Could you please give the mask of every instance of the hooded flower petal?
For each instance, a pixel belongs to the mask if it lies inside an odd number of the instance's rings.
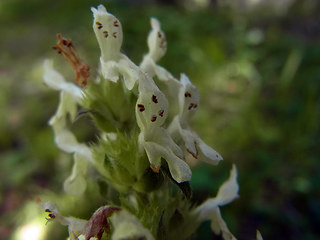
[[[56,90],[62,91],[74,96],[72,97],[78,101],[82,98],[82,92],[81,88],[70,82],[66,82],[63,76],[53,68],[53,62],[50,60],[45,60],[44,63],[44,73],[43,78],[45,83],[50,87]]]
[[[256,233],[256,239],[259,240],[263,240],[263,238],[260,232],[260,231],[257,230]]]
[[[195,140],[197,147],[199,150],[199,159],[204,162],[215,165],[219,163],[223,159],[221,155],[219,153],[209,146],[204,142],[197,136],[196,140]],[[194,133],[195,135],[197,134],[195,133]]]
[[[186,162],[182,159],[175,155],[171,150],[171,149],[165,147],[165,146],[158,144],[154,142],[144,142],[143,145],[148,156],[151,166],[151,167],[155,172],[159,171],[161,164],[161,158],[165,159],[168,164],[169,169],[172,176],[174,180],[178,182],[178,183],[191,180],[190,179],[192,174],[190,168]]]
[[[86,177],[88,161],[83,156],[78,154],[79,153],[75,153],[74,156],[74,163],[72,171],[72,174],[65,180],[64,185],[64,189],[69,195],[78,196],[82,194],[85,191],[87,183],[86,182]]]
[[[94,19],[93,24],[93,28],[101,50],[101,57],[104,62],[111,60],[117,61],[120,56],[120,48],[121,50],[123,36],[121,23],[115,16],[107,12],[105,7],[103,5],[99,5],[97,9],[92,7],[91,9],[93,13]]]
[[[137,123],[144,135],[148,138],[148,133],[152,134],[152,129],[159,127],[163,125],[168,115],[169,106],[167,100],[165,96],[159,89],[154,82],[152,78],[146,76],[139,81],[139,96],[137,102],[136,109],[136,113]]]
[[[140,67],[151,77],[157,76],[160,81],[165,81],[168,85],[167,81],[174,80],[175,80],[173,76],[164,68],[156,64],[156,62],[160,60],[165,54],[167,49],[167,44],[166,40],[165,35],[161,29],[160,27],[160,23],[157,19],[153,18],[151,18],[151,25],[152,29],[149,34],[148,37],[147,41],[149,49],[149,53],[145,55],[142,62],[141,61]]]
[[[230,231],[227,226],[221,215],[220,210],[218,207],[214,209],[211,214],[211,228],[213,232],[217,235],[219,235],[221,234],[223,239],[226,240],[236,240],[236,239]]]
[[[182,124],[187,123],[188,123],[196,111],[199,105],[200,101],[200,95],[196,87],[192,84],[190,80],[185,74],[181,74],[180,81],[182,85],[181,86],[179,93],[179,114]]]
[[[78,195],[84,192],[85,188],[86,188],[85,175],[87,168],[87,162],[93,162],[90,149],[84,144],[79,143],[73,133],[66,128],[68,113],[73,121],[77,112],[77,106],[81,101],[83,95],[81,89],[74,84],[66,82],[60,73],[59,73],[52,68],[52,61],[45,61],[44,68],[45,68],[44,79],[45,83],[49,86],[60,91],[60,102],[56,114],[50,119],[49,123],[52,127],[54,131],[56,145],[63,151],[69,153],[74,153],[75,161],[71,176],[65,181],[64,186],[65,191],[72,195]]]
[[[139,78],[141,70],[128,58],[120,52],[123,38],[122,27],[120,21],[114,16],[106,11],[106,9],[103,5],[99,5],[97,9],[91,8],[94,17],[93,28],[101,50],[101,55],[100,59],[101,67],[101,71],[104,78],[110,81],[117,82],[122,75],[126,86],[129,90],[133,90],[132,89]]]
[[[238,197],[238,192],[239,188],[236,178],[237,180],[237,173],[235,165],[233,165],[232,170],[231,168],[229,179],[223,183],[219,189],[216,197],[214,198],[209,199],[203,203],[194,210],[194,214],[198,215],[200,221],[203,221],[209,219],[216,214],[215,210],[217,207],[225,205],[229,203]]]
[[[216,165],[219,161],[223,160],[220,154],[210,147],[204,142],[201,139],[195,132],[191,130],[189,125],[189,121],[196,111],[199,104],[200,98],[199,93],[196,87],[191,83],[189,79],[185,74],[181,74],[181,83],[179,87],[179,93],[178,97],[179,103],[179,112],[173,119],[171,123],[168,128],[168,130],[173,138],[178,142],[182,141],[185,148],[187,152],[188,152],[195,158],[210,164]]]
[[[50,221],[56,220],[57,221],[61,224],[67,226],[68,226],[68,228],[70,240],[77,240],[77,237],[81,234],[84,227],[87,222],[86,220],[70,217],[65,217],[61,215],[57,207],[54,203],[50,202],[46,202],[42,203],[42,208],[48,213],[49,217],[47,220]]]
[[[230,173],[229,179],[223,183],[219,189],[216,198],[209,199],[196,208],[193,212],[194,215],[197,216],[197,221],[200,222],[207,220],[211,220],[211,227],[213,231],[217,234],[221,233],[224,239],[227,240],[232,239],[236,239],[230,232],[226,224],[222,218],[219,207],[225,205],[229,203],[238,197],[239,186],[236,179],[237,177],[237,172],[234,164]]]
[[[123,210],[119,212],[114,214],[110,219],[112,224],[114,228],[114,231],[112,235],[112,240],[121,240],[140,239],[153,240],[155,239],[149,231],[149,230],[144,227],[138,220],[138,219],[127,211]]]
[[[162,92],[160,91],[151,78],[148,77],[144,79],[140,79],[139,84],[139,96],[137,101],[136,112],[137,123],[141,130],[141,133],[139,137],[139,143],[146,152],[149,159],[151,168],[156,172],[159,171],[161,164],[161,158],[163,158],[167,161],[172,177],[178,182],[188,181],[191,177],[191,171],[189,167],[182,158],[183,156],[181,149],[177,146],[168,133],[162,126],[167,118],[169,106],[166,98]]]
[[[182,140],[185,150],[193,156],[193,157],[209,164],[216,165],[219,161],[223,160],[223,159],[220,154],[213,149],[201,140],[197,134],[193,131],[190,129],[183,129],[181,126],[180,120],[179,116],[176,116],[171,123],[168,128],[168,130],[170,133],[173,139],[175,139],[179,143],[181,139]]]
[[[151,24],[152,29],[150,33],[149,34],[147,42],[148,42],[149,52],[149,56],[156,62],[164,56],[166,52],[167,48],[167,44],[165,35],[162,31],[161,29],[160,22],[155,18],[151,18],[150,22]]]

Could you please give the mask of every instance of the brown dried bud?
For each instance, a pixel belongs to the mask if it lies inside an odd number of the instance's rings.
[[[95,237],[99,240],[101,239],[104,232],[106,231],[108,232],[110,228],[108,221],[108,218],[111,217],[114,212],[117,212],[121,210],[119,207],[108,206],[110,207],[102,207],[97,210],[92,216],[86,224],[84,228],[82,233],[86,238],[86,240],[88,240],[92,237]]]

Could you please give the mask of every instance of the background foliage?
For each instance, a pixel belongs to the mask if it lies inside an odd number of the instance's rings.
[[[260,230],[265,239],[319,239],[320,211],[320,147],[320,39],[319,2],[310,0],[294,2],[286,11],[268,7],[246,8],[241,5],[225,5],[218,1],[208,1],[204,8],[196,1],[93,1],[1,0],[0,5],[0,101],[0,239],[22,239],[17,232],[22,225],[39,219],[40,224],[45,225],[44,216],[34,203],[36,197],[46,197],[59,203],[63,213],[88,218],[97,207],[105,203],[101,189],[92,183],[85,198],[76,199],[65,196],[62,190],[63,181],[69,175],[72,162],[70,156],[60,152],[53,143],[53,133],[46,123],[56,110],[59,95],[42,84],[42,63],[44,58],[53,58],[59,70],[73,80],[73,73],[50,47],[56,43],[55,34],[60,33],[72,39],[81,56],[91,67],[94,77],[98,65],[99,49],[91,27],[92,15],[89,8],[101,2],[120,19],[124,28],[124,40],[123,51],[138,64],[142,59],[143,53],[147,52],[146,38],[150,28],[149,17],[154,16],[160,20],[168,42],[168,53],[160,63],[177,76],[184,71],[199,89],[201,94],[201,106],[193,126],[208,143],[221,153],[225,160],[217,167],[199,166],[195,167],[191,184],[195,193],[194,202],[201,202],[207,197],[215,195],[218,187],[226,177],[232,163],[236,163],[239,171],[240,198],[229,206],[223,208],[222,212],[232,232],[240,239],[253,239],[256,228]],[[81,139],[91,138],[89,132],[94,131],[93,124],[80,119],[73,127]],[[53,223],[46,226],[46,239],[62,239],[66,234],[66,229]],[[210,233],[209,224],[205,222],[198,231],[198,239],[218,239]],[[93,172],[93,182],[100,178]]]

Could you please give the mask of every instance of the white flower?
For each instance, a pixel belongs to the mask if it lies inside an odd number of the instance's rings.
[[[189,121],[195,113],[199,105],[200,98],[199,93],[196,87],[191,83],[189,79],[185,74],[181,74],[181,86],[179,90],[178,96],[179,106],[179,112],[174,118],[170,124],[168,130],[174,139],[179,142],[181,139],[183,142],[183,144],[187,152],[188,152],[195,158],[210,164],[216,164],[223,159],[220,154],[213,149],[209,146],[193,131],[191,129],[189,125]]]
[[[49,218],[47,218],[48,222],[55,220],[56,220],[61,224],[67,226],[68,226],[68,228],[70,240],[77,240],[77,237],[81,234],[83,229],[87,222],[86,220],[76,218],[72,217],[65,217],[61,215],[57,207],[54,203],[50,202],[44,202],[43,204],[42,202],[42,207],[48,214]]]
[[[136,217],[125,210],[121,210],[120,212],[114,214],[110,218],[110,220],[114,228],[114,230],[111,239],[114,240],[119,240],[140,239],[153,240],[155,239],[149,231],[140,223]]]
[[[189,125],[190,120],[198,108],[200,100],[200,96],[197,88],[193,85],[185,74],[181,74],[181,78],[180,81],[174,78],[167,70],[156,64],[159,59],[164,56],[167,46],[164,33],[160,30],[160,22],[152,17],[151,22],[152,29],[148,37],[148,41],[149,53],[145,55],[140,67],[152,77],[157,76],[158,79],[166,84],[171,103],[175,102],[178,93],[178,99],[179,111],[177,115],[170,124],[168,130],[174,139],[178,141],[183,140],[186,151],[190,153],[194,157],[210,164],[216,164],[223,159],[220,154],[210,147],[198,137],[196,133],[192,131]]]
[[[167,161],[171,175],[178,182],[189,181],[191,177],[191,170],[183,158],[183,153],[179,147],[172,139],[168,132],[162,127],[168,115],[169,106],[166,98],[162,92],[158,88],[150,77],[146,76],[146,78],[139,81],[139,95],[136,107],[136,116],[138,125],[141,130],[139,137],[139,145],[144,148],[149,158],[151,168],[156,172],[158,172],[161,166],[161,159],[163,158]]]
[[[238,197],[239,187],[237,181],[237,172],[234,164],[231,171],[230,170],[230,175],[229,179],[222,184],[219,189],[216,197],[207,200],[195,209],[194,209],[192,213],[196,218],[198,223],[207,220],[211,220],[211,229],[217,234],[222,233],[223,239],[236,239],[230,232],[221,216],[220,212],[219,207],[227,204],[231,202]]]
[[[117,82],[122,76],[126,87],[131,91],[140,76],[140,71],[136,65],[127,57],[120,52],[123,37],[122,28],[120,21],[113,15],[107,12],[105,7],[103,5],[99,5],[97,9],[91,8],[94,17],[93,28],[101,50],[101,55],[100,59],[101,67],[101,71],[104,78],[111,81]]]
[[[263,238],[260,232],[257,230],[256,233],[256,239],[259,240],[263,240]]]
[[[116,62],[120,57],[120,51],[122,44],[123,37],[122,26],[119,20],[113,15],[107,12],[105,7],[103,5],[99,5],[97,9],[92,7],[91,9],[93,13],[94,17],[93,28],[97,38],[99,45],[101,49],[101,57],[103,61],[115,60]]]
[[[71,176],[65,181],[64,186],[65,191],[71,195],[79,195],[83,193],[86,187],[85,177],[87,169],[87,162],[93,162],[91,152],[88,146],[78,142],[74,135],[67,127],[67,119],[68,113],[73,121],[77,112],[77,106],[81,101],[83,95],[81,89],[72,83],[66,82],[62,75],[60,73],[53,69],[52,61],[46,60],[44,66],[45,71],[43,76],[45,84],[54,89],[60,91],[60,100],[57,112],[50,120],[49,123],[52,127],[54,131],[56,144],[62,151],[74,154],[74,164]]]
[[[148,37],[147,41],[149,49],[149,53],[144,56],[143,60],[140,65],[141,68],[152,77],[156,76],[162,81],[168,81],[169,79],[173,79],[173,76],[164,68],[156,64],[156,62],[160,60],[165,54],[167,49],[167,44],[164,32],[162,31],[160,27],[160,23],[157,19],[153,18],[151,18],[151,23],[152,29],[149,34]]]

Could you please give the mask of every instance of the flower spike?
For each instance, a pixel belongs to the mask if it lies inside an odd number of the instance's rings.
[[[103,61],[118,60],[120,56],[120,50],[122,45],[123,35],[122,30],[122,26],[119,20],[113,15],[107,12],[105,7],[103,5],[99,5],[97,9],[92,7],[91,9],[93,13],[94,19],[93,24],[93,28],[101,50],[101,56]]]
[[[122,43],[123,35],[121,22],[113,15],[107,12],[105,7],[103,5],[99,5],[97,9],[91,8],[94,18],[93,24],[93,28],[101,50],[101,58],[100,56],[101,70],[102,74],[105,79],[110,81],[117,82],[122,76],[126,87],[131,91],[142,73],[140,69],[127,57],[120,52]]]

